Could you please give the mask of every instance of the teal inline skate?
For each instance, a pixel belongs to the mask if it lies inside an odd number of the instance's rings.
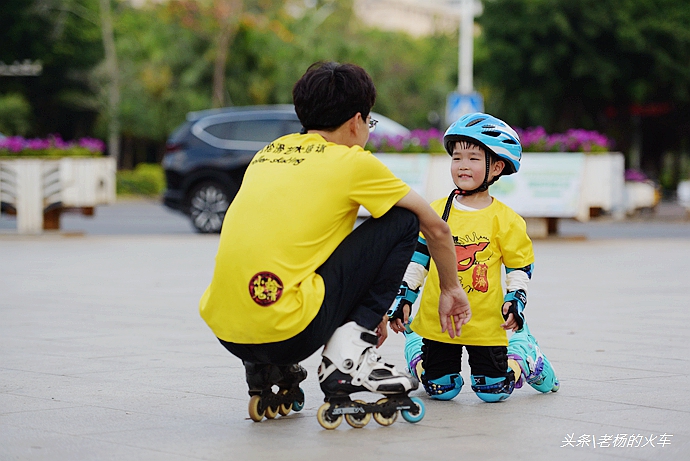
[[[543,393],[552,392],[558,392],[560,385],[558,379],[550,362],[542,352],[535,338],[532,336],[526,323],[525,323],[522,328],[513,334],[509,340],[508,353],[508,364],[515,374],[515,388],[520,388],[526,383],[538,391]]]

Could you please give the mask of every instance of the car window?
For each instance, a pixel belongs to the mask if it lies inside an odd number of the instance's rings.
[[[286,124],[286,129],[285,134],[294,133],[299,133],[302,129],[302,123],[297,120],[289,120],[285,122]]]
[[[247,121],[236,121],[211,125],[205,128],[205,131],[218,138],[227,140],[256,141],[269,142],[283,135],[282,128],[283,124],[283,120],[249,120]]]

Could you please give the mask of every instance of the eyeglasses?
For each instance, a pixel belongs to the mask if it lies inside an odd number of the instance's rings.
[[[369,131],[370,133],[374,131],[376,126],[378,122],[379,121],[372,118],[370,118],[368,124]]]

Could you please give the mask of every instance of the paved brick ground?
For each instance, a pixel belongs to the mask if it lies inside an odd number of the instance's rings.
[[[527,314],[532,330],[559,373],[562,390],[545,396],[525,387],[501,404],[483,404],[467,386],[453,402],[435,402],[416,392],[426,402],[426,417],[416,425],[400,420],[388,428],[372,422],[364,429],[352,429],[344,423],[335,431],[322,430],[314,416],[323,399],[316,379],[317,355],[304,362],[310,374],[303,386],[308,399],[304,411],[257,424],[247,418],[247,399],[241,364],[218,344],[197,313],[197,301],[210,278],[218,237],[195,235],[56,236],[24,237],[0,233],[0,460],[166,460],[271,460],[310,459],[481,460],[686,460],[690,444],[690,398],[685,390],[690,379],[687,333],[690,317],[687,290],[690,261],[690,238],[633,238],[555,239],[535,242],[536,267]],[[402,338],[394,335],[381,349],[385,360],[402,365]]]

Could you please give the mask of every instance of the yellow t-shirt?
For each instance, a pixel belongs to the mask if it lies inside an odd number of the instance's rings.
[[[534,263],[532,243],[527,234],[525,222],[517,213],[495,198],[491,205],[483,209],[474,211],[464,211],[452,208],[448,220],[455,243],[458,265],[458,277],[468,296],[472,312],[472,319],[462,327],[460,336],[452,339],[445,333],[441,333],[438,311],[438,304],[440,293],[438,271],[432,259],[419,309],[410,327],[423,337],[442,342],[468,345],[491,346],[508,345],[507,334],[500,326],[504,321],[502,314],[504,292],[501,279],[503,266],[511,268],[521,268]],[[434,201],[431,205],[441,216],[446,202],[446,198]]]
[[[410,188],[373,155],[359,146],[349,147],[328,142],[316,134],[292,134],[277,139],[256,154],[246,171],[240,190],[227,211],[222,228],[212,281],[200,300],[200,314],[218,338],[229,342],[255,344],[287,340],[300,332],[314,319],[324,299],[324,282],[315,272],[328,258],[353,228],[361,204],[376,218],[383,215],[408,193]]]

